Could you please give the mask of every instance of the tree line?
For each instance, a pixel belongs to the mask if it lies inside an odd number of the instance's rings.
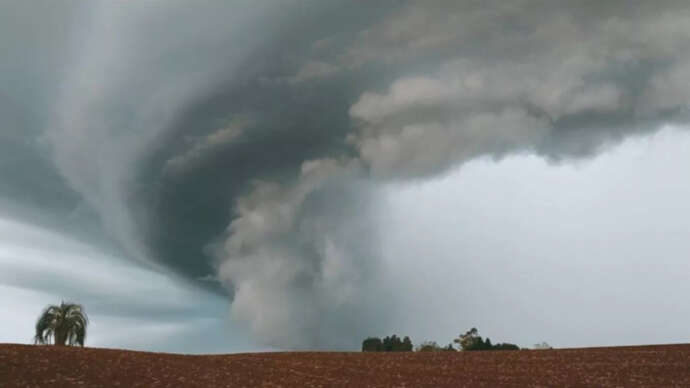
[[[388,352],[409,351],[413,351],[413,345],[409,337],[407,335],[402,339],[395,335],[384,337],[383,340],[377,337],[370,337],[364,340],[362,346],[362,351],[375,352]]]
[[[402,339],[396,335],[388,336],[382,339],[378,337],[369,337],[364,340],[362,344],[362,352],[386,352],[409,351],[455,351],[459,350],[466,351],[499,350],[520,350],[519,346],[511,343],[499,343],[493,344],[489,338],[483,339],[476,328],[472,328],[452,341],[460,346],[457,350],[451,342],[447,346],[443,347],[432,341],[426,341],[414,348],[411,339],[407,336]],[[537,349],[543,349],[550,348],[547,343],[542,343]]]

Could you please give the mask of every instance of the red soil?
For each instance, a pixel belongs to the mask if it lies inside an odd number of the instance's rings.
[[[0,345],[0,387],[207,387],[507,387],[562,387],[566,386],[629,387],[690,387],[690,345],[677,345],[520,351],[409,353],[265,353],[192,356],[105,349],[19,345]]]

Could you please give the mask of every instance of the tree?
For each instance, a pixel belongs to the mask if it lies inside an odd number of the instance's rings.
[[[453,352],[457,350],[453,347],[452,343],[449,343],[447,346],[442,349],[442,351],[453,351]]]
[[[383,344],[384,350],[389,352],[394,351],[401,351],[403,346],[403,344],[401,340],[398,336],[394,334],[395,335],[385,337],[383,340]]]
[[[466,351],[481,350],[484,346],[484,342],[478,334],[478,330],[476,328],[472,328],[458,338],[453,341],[459,344],[462,350]]]
[[[402,343],[400,347],[400,351],[412,351],[413,349],[413,345],[410,338],[407,336],[405,336]]]
[[[458,343],[463,351],[495,350],[519,350],[519,346],[509,343],[500,343],[493,345],[488,337],[485,341],[478,333],[477,328],[473,328],[472,328],[453,342]]]
[[[61,302],[61,305],[50,305],[43,311],[36,324],[35,344],[47,344],[54,340],[54,345],[60,346],[69,345],[77,345],[84,346],[88,321],[87,316],[82,306],[78,304]]]
[[[409,351],[413,351],[413,345],[411,339],[407,336],[402,339],[396,335],[392,335],[381,339],[377,337],[370,337],[364,340],[362,344],[362,351],[383,351],[388,352]]]
[[[520,350],[519,346],[509,343],[497,343],[499,344],[494,345],[489,349],[491,350]]]
[[[391,336],[385,336],[382,342],[383,346],[383,351],[384,351],[388,352],[393,351],[393,344],[397,339],[396,335]]]
[[[376,337],[370,337],[366,339],[365,339],[362,344],[362,351],[365,352],[374,352],[383,351],[383,344],[380,338]]]
[[[545,350],[554,349],[546,342],[542,342],[534,345],[534,349],[539,350]]]

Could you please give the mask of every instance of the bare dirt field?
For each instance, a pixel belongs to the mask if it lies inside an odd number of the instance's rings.
[[[690,387],[690,345],[680,345],[517,351],[410,353],[345,353],[325,352],[265,353],[199,356],[153,353],[106,349],[0,344],[0,387],[295,387],[561,387],[570,386],[593,387]]]

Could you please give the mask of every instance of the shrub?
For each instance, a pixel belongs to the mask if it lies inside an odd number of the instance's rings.
[[[426,341],[418,345],[415,349],[415,351],[421,352],[425,352],[442,351],[443,349],[434,341]]]

